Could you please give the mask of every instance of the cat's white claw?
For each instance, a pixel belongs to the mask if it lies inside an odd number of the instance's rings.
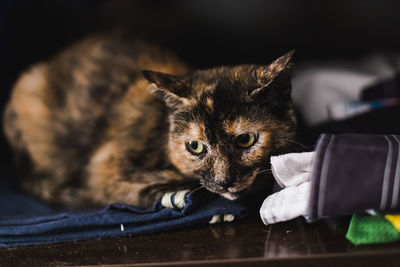
[[[170,192],[166,193],[162,196],[161,203],[165,208],[172,208],[183,209],[186,205],[185,196],[191,191],[189,190],[181,190],[183,191],[174,192]]]
[[[213,216],[209,222],[209,224],[214,224],[220,222],[220,215],[218,214],[214,215]]]
[[[234,219],[234,215],[230,214],[225,214],[224,217],[224,221],[227,222],[232,222]]]
[[[209,224],[215,224],[221,222],[221,215],[219,214],[215,214],[211,219],[209,222]],[[225,222],[232,222],[234,219],[235,218],[234,215],[230,214],[225,214],[224,216],[223,214],[222,220]]]

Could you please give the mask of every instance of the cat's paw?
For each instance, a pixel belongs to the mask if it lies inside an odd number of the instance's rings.
[[[221,214],[215,214],[211,219],[209,222],[209,224],[215,224],[221,222],[232,222],[234,220],[235,216],[231,214],[219,215]]]
[[[185,202],[186,195],[191,191],[189,190],[184,190],[180,191],[174,192],[169,192],[164,194],[161,199],[161,205],[166,208],[172,208],[181,210],[182,209],[186,206],[186,200]]]

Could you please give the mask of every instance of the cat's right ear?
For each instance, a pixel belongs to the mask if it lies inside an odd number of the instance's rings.
[[[150,83],[149,89],[152,94],[165,102],[168,107],[175,110],[180,109],[188,105],[189,105],[189,100],[185,97],[187,97],[189,91],[182,78],[174,75],[158,72],[144,70],[146,71],[142,71],[144,76]]]
[[[261,86],[254,90],[249,93],[250,97],[253,99],[261,101],[274,101],[279,98],[280,103],[283,103],[290,99],[291,95],[291,76],[292,64],[291,62],[294,51],[293,50],[280,57],[268,65],[256,68],[257,78]]]

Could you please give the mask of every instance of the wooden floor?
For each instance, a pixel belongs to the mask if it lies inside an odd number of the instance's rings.
[[[132,266],[226,266],[364,266],[400,266],[400,243],[380,245],[361,246],[357,247],[350,244],[344,237],[348,220],[321,222],[309,224],[300,219],[265,227],[258,218],[254,217],[243,222],[195,227],[177,231],[171,231],[166,233],[118,238],[112,238],[46,245],[11,248],[0,248],[0,266],[20,266],[109,265]]]

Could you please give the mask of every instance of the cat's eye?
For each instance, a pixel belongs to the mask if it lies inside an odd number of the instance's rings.
[[[199,141],[191,141],[187,143],[186,142],[186,146],[189,151],[193,154],[195,155],[199,155],[205,152],[205,147],[203,143]]]
[[[247,134],[242,134],[238,136],[237,137],[237,143],[240,147],[244,148],[248,148],[252,146],[257,140],[258,138],[258,134],[256,133],[245,133]]]

